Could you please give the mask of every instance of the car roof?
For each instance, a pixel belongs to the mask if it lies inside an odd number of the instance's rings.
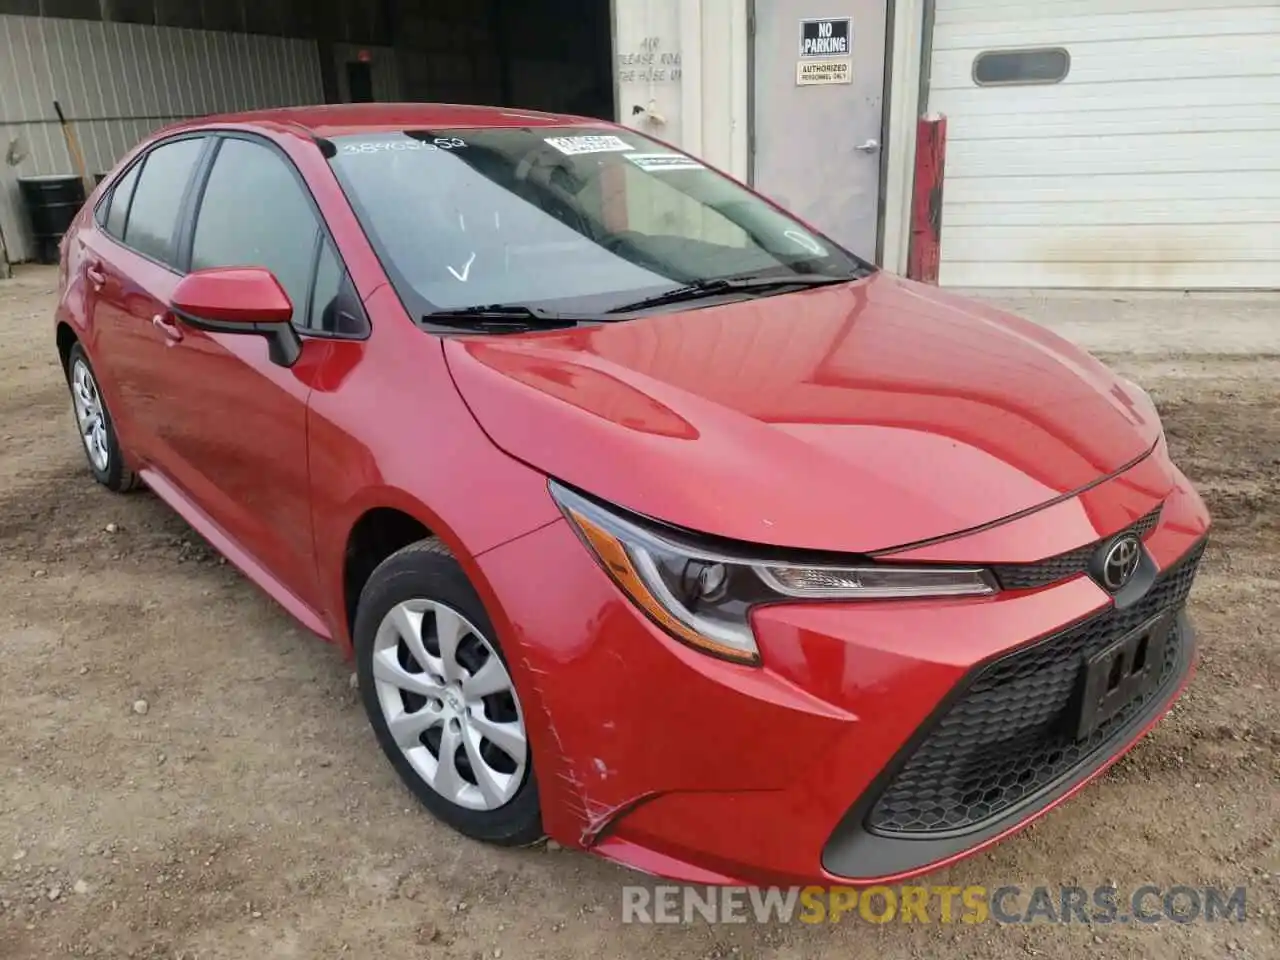
[[[582,125],[613,125],[608,122],[585,117],[509,107],[429,103],[365,103],[273,108],[200,117],[177,125],[189,129],[231,124],[272,128],[289,127],[296,131],[300,127],[313,136],[326,137],[410,129],[429,129]]]

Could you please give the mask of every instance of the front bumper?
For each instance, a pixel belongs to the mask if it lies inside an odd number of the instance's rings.
[[[1081,624],[1100,622],[1113,613],[1111,597],[1083,575],[1040,589],[1006,591],[993,597],[919,601],[781,604],[758,609],[753,619],[764,665],[748,667],[712,659],[667,637],[626,600],[562,521],[480,556],[485,598],[508,654],[530,728],[546,830],[562,844],[593,850],[637,869],[690,882],[763,884],[868,883],[905,879],[973,852],[1034,820],[1114,762],[1165,712],[1191,674],[1194,639],[1182,609],[1185,588],[1162,600],[1178,621],[1167,675],[1147,700],[1117,720],[1104,738],[1047,778],[1042,776],[992,816],[972,817],[958,828],[911,832],[912,821],[870,816],[910,769],[923,744],[989,665],[1045,645]],[[1145,540],[1146,555],[1163,577],[1198,550],[1209,524],[1202,502],[1179,474],[1171,487],[1129,514],[1142,515],[1163,498],[1159,524]],[[930,783],[928,766],[912,774],[923,788]],[[1097,487],[1089,495],[1097,504],[1108,492]],[[1016,542],[1018,520],[1004,532]]]
[[[1194,632],[1182,608],[1177,609],[1162,682],[1144,702],[1136,702],[1096,737],[1074,742],[1068,732],[1037,745],[1037,765],[1012,763],[998,755],[1006,746],[986,744],[971,757],[951,755],[946,765],[970,766],[990,760],[991,766],[972,778],[991,787],[970,789],[964,797],[953,789],[949,797],[946,785],[957,779],[940,761],[959,706],[966,704],[962,687],[901,753],[901,761],[891,764],[836,828],[824,849],[823,866],[827,873],[853,880],[905,875],[990,843],[1055,805],[1121,757],[1167,710],[1189,678],[1194,662]],[[1017,799],[1000,805],[987,816],[964,817],[963,826],[926,828],[916,821],[914,830],[901,829],[901,822],[914,813],[985,806],[987,794],[1017,794]],[[930,766],[936,767],[937,779],[929,779]],[[887,802],[895,793],[899,810]],[[1060,638],[1056,636],[1045,642],[1050,645]]]

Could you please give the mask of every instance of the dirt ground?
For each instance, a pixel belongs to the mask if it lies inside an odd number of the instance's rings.
[[[799,958],[1280,957],[1280,643],[1280,356],[1163,355],[1145,348],[1104,357],[1152,391],[1165,417],[1173,451],[1211,503],[1217,530],[1190,605],[1204,645],[1200,673],[1170,718],[1109,774],[1033,828],[929,880],[938,884],[1161,885],[1247,886],[1247,922],[1109,926],[777,925],[623,925],[620,887],[643,879],[592,857],[560,850],[500,851],[463,840],[418,810],[379,754],[349,683],[350,666],[291,622],[150,493],[116,497],[93,484],[84,466],[51,341],[54,272],[28,268],[0,286],[0,879],[0,958],[107,957],[170,958],[549,958]]]

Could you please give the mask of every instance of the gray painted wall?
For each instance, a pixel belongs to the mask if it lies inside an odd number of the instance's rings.
[[[76,132],[90,174],[108,171],[123,154],[150,132],[173,121],[214,112],[324,102],[317,41],[121,23],[0,15],[0,228],[7,243],[9,259],[16,262],[35,256],[18,190],[19,176],[75,173],[53,106],[56,98]],[[5,159],[15,139],[26,157],[15,167]]]

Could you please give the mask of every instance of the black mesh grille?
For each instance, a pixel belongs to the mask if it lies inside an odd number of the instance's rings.
[[[1080,548],[1029,564],[997,564],[991,568],[1003,589],[1031,589],[1045,586],[1063,579],[1087,572],[1089,561],[1098,547],[1104,541],[1099,540]],[[1157,508],[1120,532],[1132,533],[1143,539],[1158,524],[1161,508]]]
[[[1161,612],[1184,604],[1203,550],[1203,543],[1162,575],[1140,602],[1125,610],[1111,610],[1047,639],[1006,656],[982,668],[952,708],[941,718],[872,807],[866,825],[873,833],[917,835],[974,828],[1069,773],[1107,743],[1114,733],[1173,681],[1183,640],[1176,628],[1169,637],[1158,687],[1128,704],[1086,738],[1077,742],[1068,722],[1084,660]]]

